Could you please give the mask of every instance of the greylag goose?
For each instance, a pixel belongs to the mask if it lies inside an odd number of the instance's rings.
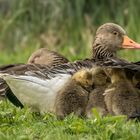
[[[32,53],[32,54],[29,58],[27,63],[30,64],[45,64],[50,66],[54,66],[62,64],[69,62],[69,60],[62,55],[54,51],[51,51],[46,48],[42,48]]]
[[[132,81],[129,80],[126,76],[125,72],[121,69],[115,69],[111,68],[106,70],[109,75],[111,78],[111,83],[105,91],[103,95],[106,97],[104,97],[107,108],[110,114],[115,115],[127,115],[129,119],[130,118],[135,118],[140,117],[140,94],[137,89],[133,86]]]
[[[110,79],[108,79],[108,77],[102,68],[98,67],[97,67],[92,70],[93,84],[93,88],[91,92],[89,94],[88,101],[86,109],[86,117],[91,118],[93,116],[92,109],[92,108],[96,108],[99,113],[102,117],[108,114],[109,113],[107,109],[106,105],[104,101],[104,96],[103,94],[105,90],[108,86],[110,83]]]
[[[54,112],[57,116],[58,117],[62,119],[68,115],[73,112],[75,114],[78,116],[84,116],[85,114],[85,110],[87,105],[89,93],[92,91],[93,87],[93,81],[92,74],[91,70],[87,69],[82,69],[72,75],[72,76],[58,92],[57,95],[54,108]]]
[[[117,56],[116,55],[116,51],[122,49],[120,48],[137,49],[135,48],[140,49],[140,45],[127,37],[125,32],[120,26],[113,23],[107,23],[103,25],[97,30],[95,39],[93,45],[93,59],[88,59],[79,61],[72,63],[63,64],[52,68],[44,65],[30,64],[20,64],[7,69],[2,69],[0,72],[0,77],[4,79],[16,97],[20,100],[23,105],[33,106],[37,106],[39,111],[43,110],[43,112],[46,112],[51,110],[49,109],[54,107],[54,106],[58,91],[63,87],[75,72],[83,68],[90,68],[94,67],[98,63],[94,63],[98,60],[104,59]],[[134,69],[138,65],[134,64],[135,67],[129,67],[130,69]],[[139,66],[137,70],[140,70]]]

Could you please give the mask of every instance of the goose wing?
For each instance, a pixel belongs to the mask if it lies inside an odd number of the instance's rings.
[[[104,67],[117,68],[132,70],[130,71],[134,72],[136,71],[140,72],[140,62],[129,62],[125,60],[117,58],[109,58],[104,61],[100,61],[96,62],[96,66],[97,65]]]
[[[13,85],[12,86],[13,83],[17,85],[19,84],[19,86],[20,87],[16,86],[17,90],[19,88],[19,92],[20,94],[21,90],[27,89],[27,86],[32,85],[30,86],[34,86],[38,85],[40,87],[41,91],[42,90],[46,90],[50,92],[51,88],[51,86],[56,84],[57,83],[60,87],[65,83],[66,79],[72,75],[77,71],[80,69],[85,68],[92,68],[94,65],[94,60],[90,59],[84,59],[86,60],[78,61],[71,63],[63,64],[58,66],[50,67],[46,65],[34,64],[22,64],[10,65],[2,66],[0,70],[1,83],[4,82],[6,86],[6,90],[4,89],[5,91],[9,91],[8,92],[6,95],[11,102],[15,105],[19,107],[23,107],[22,101],[15,93],[13,88],[15,88],[16,87],[12,87]],[[34,87],[29,87],[30,89],[30,92],[29,95],[32,91],[31,90],[39,90],[37,89],[38,88],[34,89]],[[44,89],[47,88],[47,84],[48,85],[48,89]],[[7,85],[8,83],[9,87]],[[43,87],[43,89],[42,89],[41,88]],[[6,80],[6,84],[5,82]],[[20,84],[21,82],[21,86]],[[22,87],[23,85],[23,89]]]

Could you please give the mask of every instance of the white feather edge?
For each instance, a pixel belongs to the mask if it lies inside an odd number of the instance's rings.
[[[57,94],[57,93],[69,79],[72,76],[68,74],[57,74],[56,77],[49,79],[44,80],[37,77],[31,76],[25,76],[21,75],[19,76],[7,74],[0,74],[0,77],[4,79],[11,89],[12,91],[15,95],[23,104],[31,107],[34,111],[38,111],[42,113],[49,112],[54,112],[55,110],[54,106]]]
[[[108,90],[107,88],[103,94],[104,95],[106,95],[115,90],[115,88],[109,88]]]

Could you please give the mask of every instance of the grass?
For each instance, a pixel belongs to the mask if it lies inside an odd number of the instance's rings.
[[[82,140],[86,139],[90,140],[94,139],[95,140],[120,140],[131,140],[139,140],[140,136],[140,123],[139,123],[132,121],[126,121],[126,118],[123,116],[118,116],[114,117],[110,116],[103,118],[103,119],[99,117],[97,112],[95,110],[94,113],[95,117],[90,119],[85,119],[79,118],[73,115],[68,116],[68,117],[63,120],[60,120],[56,119],[56,117],[51,114],[46,114],[41,116],[30,112],[29,108],[21,109],[17,108],[10,104],[9,102],[1,101],[0,104],[0,140],[7,140],[11,139],[16,140],[33,140],[31,139],[40,140],[51,140],[49,139],[58,140],[62,140],[60,139],[67,140]]]

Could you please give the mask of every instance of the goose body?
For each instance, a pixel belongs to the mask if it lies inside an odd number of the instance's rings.
[[[136,88],[133,86],[132,81],[131,81],[128,79],[127,78],[124,71],[119,69],[110,69],[109,72],[111,79],[111,83],[105,91],[104,96],[106,105],[108,110],[110,114],[115,115],[126,115],[130,118],[140,117],[140,95]]]
[[[79,70],[86,67],[86,68],[90,68],[93,66],[93,62],[90,60],[86,59],[85,61],[79,61],[71,64],[71,63],[60,65],[59,66],[50,68],[49,66],[36,64],[30,64],[26,65],[22,64],[21,65],[13,66],[13,70],[12,71],[12,66],[9,72],[9,68],[1,73],[0,75],[3,80],[5,80],[9,87],[17,98],[13,103],[17,106],[23,107],[20,105],[16,104],[17,100],[18,99],[24,107],[24,105],[30,106],[33,110],[41,112],[41,113],[46,112],[54,112],[54,106],[56,98],[58,92],[67,82],[72,76],[75,73]],[[65,70],[64,68],[65,65]]]
[[[110,82],[108,82],[108,78],[104,71],[104,70],[99,67],[95,68],[92,71],[93,83],[94,87],[90,93],[89,96],[89,98],[86,109],[86,115],[88,118],[92,117],[93,113],[92,112],[92,108],[96,108],[100,115],[100,116],[104,116],[108,114],[108,111],[104,100],[104,96],[103,94],[105,90],[108,86]]]
[[[77,115],[78,116],[85,116],[85,112],[89,96],[89,93],[92,91],[93,87],[92,88],[93,84],[92,73],[91,71],[93,70],[85,69],[81,69],[72,75],[72,76],[59,91],[57,94],[57,96],[55,104],[55,113],[58,117],[62,119],[71,113],[73,113]]]
[[[32,76],[28,76],[24,75],[24,76],[7,75],[3,75],[5,80],[16,97],[21,101],[23,105],[26,105],[30,107],[35,111],[38,111],[42,113],[45,112],[54,112],[54,105],[56,98],[56,94],[65,84],[69,79],[70,77],[70,75],[62,74],[59,76],[58,74],[56,77],[49,79],[51,80],[44,79],[46,80],[36,77]]]
[[[93,59],[86,60],[82,60],[74,63],[71,62],[57,66],[52,67],[48,67],[44,65],[20,65],[20,64],[7,69],[7,68],[1,70],[0,73],[0,77],[4,79],[13,92],[15,96],[20,98],[21,103],[28,105],[28,104],[33,107],[35,105],[31,102],[39,102],[36,100],[38,97],[38,93],[40,98],[40,102],[42,102],[44,96],[46,98],[46,102],[51,99],[48,98],[51,97],[52,94],[54,99],[55,98],[57,93],[57,89],[62,89],[65,84],[69,78],[71,78],[74,73],[83,68],[89,68],[96,67],[96,63],[94,63],[99,61],[97,60],[104,60],[102,61],[104,64],[105,59],[112,57],[110,58],[116,57],[116,51],[121,49],[122,48],[140,48],[140,45],[135,42],[129,38],[127,37],[125,32],[120,26],[113,23],[107,23],[103,25],[97,30],[95,39],[93,45]],[[35,100],[36,101],[31,101],[32,95],[36,95]],[[134,67],[132,66],[128,68],[130,69],[134,69]],[[56,86],[53,86],[60,80],[59,84],[56,84]],[[130,65],[126,61],[123,63]],[[135,66],[137,67],[137,64],[130,64]],[[25,88],[28,93],[24,93]],[[122,62],[122,67],[126,67],[123,64]],[[29,97],[31,100],[27,101]],[[41,86],[43,83],[43,89]],[[42,105],[40,108],[44,108]],[[18,82],[18,86],[16,85]],[[44,110],[47,111],[48,109]],[[52,101],[54,101],[53,98]],[[52,92],[53,89],[53,94]],[[55,103],[50,103],[53,104]]]

